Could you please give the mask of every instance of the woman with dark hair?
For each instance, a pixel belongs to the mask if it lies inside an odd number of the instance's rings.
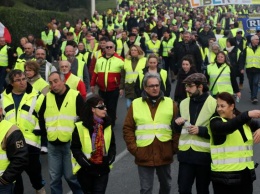
[[[141,94],[144,89],[143,88],[143,80],[144,76],[147,72],[152,73],[157,73],[159,74],[162,81],[161,80],[160,90],[165,94],[163,95],[168,97],[170,96],[171,88],[171,84],[168,77],[167,71],[158,67],[158,62],[159,58],[154,54],[150,54],[147,60],[147,66],[138,73],[138,76],[136,80],[135,88],[135,92],[137,97],[141,97]]]
[[[210,85],[210,90],[211,94],[215,97],[217,94],[225,91],[231,94],[232,96],[235,92],[235,95],[239,98],[241,98],[241,94],[238,85],[236,81],[235,73],[233,68],[230,64],[228,58],[224,52],[223,51],[219,51],[216,56],[215,63],[207,65],[207,70],[206,77],[208,78]]]
[[[187,91],[186,93],[185,83],[182,82],[190,75],[197,72],[195,67],[194,66],[193,57],[188,55],[187,55],[182,58],[181,66],[182,65],[181,69],[178,71],[177,80],[178,80],[176,86],[174,94],[174,101],[180,104],[181,101],[187,97]]]
[[[251,118],[260,118],[260,110],[253,110],[240,113],[236,108],[234,99],[232,95],[226,92],[224,92],[217,95],[217,114],[210,119],[210,146],[212,162],[211,165],[211,177],[213,185],[214,194],[253,194],[253,182],[256,178],[254,167],[253,154],[253,143],[260,143],[260,122]]]
[[[107,110],[104,101],[100,96],[94,96],[87,100],[83,109],[80,117],[80,121],[76,123],[76,127],[72,135],[71,149],[74,157],[76,161],[73,166],[73,173],[77,174],[77,178],[81,186],[84,193],[97,193],[104,194],[107,186],[110,168],[115,159],[116,151],[116,147],[114,135],[109,117],[107,115]]]
[[[244,65],[243,60],[244,62],[242,53],[240,50],[236,45],[236,40],[233,38],[227,38],[226,43],[226,48],[222,51],[227,52],[227,55],[230,61],[231,66],[234,68],[236,78],[239,77],[239,88],[241,89],[243,88],[244,74],[244,69],[245,63]]]

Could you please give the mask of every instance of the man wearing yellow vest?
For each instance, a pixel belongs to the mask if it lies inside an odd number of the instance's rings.
[[[78,117],[84,104],[83,100],[78,91],[69,88],[62,79],[60,74],[57,72],[52,72],[49,77],[50,88],[51,90],[45,97],[40,110],[39,115],[39,122],[42,132],[42,137],[47,135],[48,143],[48,162],[49,166],[50,182],[51,194],[55,194],[62,193],[62,186],[61,179],[63,175],[73,193],[76,194],[83,194],[79,184],[76,177],[72,173],[72,168],[70,146],[70,142],[72,137],[72,133],[74,129],[74,124]]]
[[[124,60],[115,52],[115,44],[110,41],[106,43],[105,52],[105,54],[98,59],[95,66],[94,72],[92,76],[91,83],[91,90],[94,94],[95,90],[95,86],[96,84],[99,88],[99,95],[103,98],[105,103],[107,107],[107,112],[110,117],[112,121],[112,126],[114,126],[115,125],[117,105],[119,96],[119,88],[121,77],[121,72],[123,68],[124,64]]]
[[[251,45],[246,47],[243,53],[244,53],[245,62],[244,60],[244,62],[248,79],[249,85],[251,92],[251,100],[252,104],[257,104],[258,102],[257,96],[258,92],[258,84],[260,80],[260,53],[259,38],[257,35],[253,35],[251,38]]]
[[[5,120],[2,120],[2,110],[0,107],[0,130],[1,128],[0,135],[0,152],[2,156],[0,160],[0,170],[1,174],[0,179],[0,193],[7,194],[13,194],[13,188],[16,177],[20,175],[28,164],[28,150],[22,133],[18,128],[18,127],[14,125],[10,122]]]
[[[41,132],[38,125],[38,112],[42,103],[44,96],[39,94],[31,85],[27,83],[27,78],[25,77],[25,73],[20,70],[12,70],[9,74],[9,79],[10,83],[7,87],[5,91],[1,95],[1,102],[5,119],[11,122],[19,127],[23,134],[28,147],[29,155],[29,165],[24,169],[30,178],[32,186],[39,194],[45,194],[44,183],[41,173],[40,152],[41,147],[41,143],[40,138]],[[15,194],[23,194],[23,186],[22,177],[18,176],[16,180],[15,187]]]
[[[50,28],[47,26],[43,29],[45,30],[41,32],[41,38],[44,43],[46,46],[48,50],[49,56],[50,56],[49,60],[52,61],[53,47],[55,44],[56,39],[55,38],[55,31],[54,33],[52,29],[48,29]]]
[[[69,61],[59,61],[59,66],[60,72],[64,75],[65,81],[66,84],[72,89],[79,91],[79,92],[85,102],[87,94],[86,92],[86,88],[84,82],[78,77],[71,73],[71,65]]]
[[[147,73],[144,78],[143,84],[144,88],[143,96],[134,100],[128,111],[123,128],[123,136],[127,146],[128,151],[135,157],[135,163],[137,164],[141,188],[140,191],[141,194],[152,194],[153,187],[154,173],[156,171],[160,184],[160,189],[159,193],[164,194],[170,194],[172,181],[171,174],[171,164],[173,161],[173,156],[177,150],[179,134],[175,133],[172,127],[172,123],[175,118],[177,111],[177,107],[175,103],[172,99],[164,96],[160,89],[160,84],[161,80],[159,74],[155,73],[156,74]]]
[[[34,48],[32,44],[33,43],[26,43],[24,47],[24,53],[21,55],[20,56],[17,60],[15,64],[15,65],[14,69],[18,69],[22,71],[24,71],[24,65],[26,61],[34,60],[35,57],[34,52]]]
[[[77,76],[84,82],[86,89],[87,92],[90,87],[90,81],[88,68],[86,64],[83,60],[77,59],[75,56],[76,53],[75,52],[77,48],[70,45],[67,45],[65,49],[65,54],[67,58],[67,59],[71,64],[71,73],[72,73]]]
[[[209,194],[210,174],[210,165],[211,161],[210,154],[210,137],[208,132],[209,120],[215,112],[216,106],[216,100],[208,94],[207,78],[201,73],[194,73],[186,78],[183,82],[186,84],[186,91],[189,96],[180,103],[180,112],[177,119],[175,121],[175,126],[176,131],[181,133],[179,141],[179,150],[178,155],[179,164],[178,185],[180,194],[184,194],[191,193],[194,181],[196,178],[196,187],[197,193]]]
[[[0,37],[0,94],[2,91],[5,83],[5,79],[7,72],[9,72],[12,67],[13,63],[13,54],[12,50],[8,46],[6,42],[4,37]]]

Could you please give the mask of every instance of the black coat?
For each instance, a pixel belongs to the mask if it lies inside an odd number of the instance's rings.
[[[187,73],[185,73],[183,69],[180,69],[177,76],[177,81],[178,79],[176,86],[174,94],[174,100],[179,103],[184,99],[187,97],[187,93],[185,88],[185,84],[181,82],[183,82],[184,78],[185,79],[190,75],[197,72],[196,71],[194,68],[191,68],[189,72]]]
[[[177,43],[174,48],[173,59],[173,64],[177,64],[177,67],[180,68],[181,68],[181,62],[182,58],[186,55],[189,55],[193,57],[195,67],[196,67],[197,72],[201,72],[202,64],[203,62],[200,50],[196,43],[194,42],[190,42],[186,44],[185,45],[184,41],[180,41],[182,42]]]
[[[101,164],[94,164],[88,159],[86,157],[82,151],[82,145],[80,140],[78,131],[77,126],[74,130],[72,135],[71,148],[73,155],[73,156],[81,167],[81,169],[86,171],[86,174],[97,175],[97,176],[107,174],[111,171],[110,170],[109,164],[110,165],[114,162],[116,154],[116,147],[114,133],[112,129],[111,141],[107,156],[103,156],[103,163]],[[91,138],[94,130],[93,126],[89,126],[89,125],[83,122],[83,126],[87,128],[89,132]],[[109,120],[105,119],[104,120],[103,129],[104,129],[110,125],[111,125]]]
[[[211,38],[216,38],[214,33],[211,31],[205,32],[207,31],[202,30],[198,35],[198,41],[203,48],[208,47],[209,47],[208,40]]]

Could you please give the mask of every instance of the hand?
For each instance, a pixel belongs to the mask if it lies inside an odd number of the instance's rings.
[[[91,91],[94,95],[95,91],[95,86],[91,86]]]
[[[260,142],[260,128],[256,130],[253,134],[254,143],[256,144]]]
[[[122,97],[124,93],[124,90],[122,89],[120,89],[119,93],[120,97]]]
[[[239,93],[236,93],[236,95],[240,100],[241,98],[241,92],[237,92]]]
[[[7,68],[6,71],[8,73],[12,70],[9,68]]]
[[[242,74],[244,74],[244,69],[243,69],[239,72]]]
[[[250,110],[252,111],[248,111],[248,116],[252,118],[260,118],[260,110]]]
[[[196,135],[199,133],[199,127],[197,126],[192,125],[188,127],[189,129],[188,130],[189,134]]]
[[[180,126],[180,125],[184,124],[186,120],[184,118],[180,117],[176,119],[175,122],[176,124]]]

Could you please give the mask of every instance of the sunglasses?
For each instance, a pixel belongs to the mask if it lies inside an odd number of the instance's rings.
[[[106,46],[106,49],[112,49],[114,47],[112,46]]]
[[[100,110],[104,110],[106,107],[106,105],[100,105],[93,108],[98,108]]]

